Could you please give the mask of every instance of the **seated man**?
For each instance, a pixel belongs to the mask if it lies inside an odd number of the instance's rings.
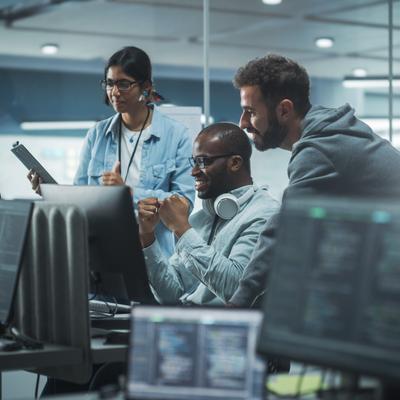
[[[154,198],[139,201],[139,220],[140,236],[144,252],[150,282],[160,303],[175,304],[180,302],[207,305],[221,305],[227,303],[237,288],[240,279],[250,259],[258,237],[269,217],[277,211],[279,204],[266,191],[253,185],[250,169],[251,146],[248,138],[243,130],[231,123],[218,123],[205,128],[196,138],[191,159],[192,173],[199,198],[203,199],[203,209],[188,217],[189,206],[185,198],[174,195],[161,202]],[[169,258],[164,254],[154,235],[155,226],[161,221],[176,235],[177,241],[175,253]]]

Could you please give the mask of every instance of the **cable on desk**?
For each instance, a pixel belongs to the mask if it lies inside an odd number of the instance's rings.
[[[107,395],[109,396],[104,398],[110,398],[109,395],[111,394],[113,399],[120,390],[121,390],[121,386],[119,382],[119,377],[124,374],[126,374],[126,366],[124,362],[109,362],[99,366],[92,376],[90,380],[88,388],[88,392],[93,391],[99,391],[100,398],[103,398],[102,395]]]
[[[90,318],[98,320],[105,319],[109,319],[111,316],[111,318],[115,315],[108,313],[106,313],[98,311],[90,311]]]
[[[333,391],[334,390],[336,389],[336,382],[335,384],[337,372],[333,370],[330,370],[330,375],[329,380],[328,389]]]
[[[93,391],[94,387],[95,387],[97,378],[101,373],[103,369],[106,369],[109,364],[110,363],[106,363],[102,365],[101,365],[94,374],[91,378],[90,381],[88,388],[88,392],[89,392]]]
[[[43,343],[24,334],[18,330],[15,326],[11,326],[10,328],[10,332],[11,334],[17,342],[21,343],[25,348],[35,350],[42,349],[43,347]]]
[[[39,394],[38,396],[39,388],[40,379],[40,375],[38,372],[36,379],[35,389],[34,396],[35,399],[39,399]]]
[[[264,390],[265,388],[264,395],[264,399],[267,400],[268,398],[268,393],[272,393],[271,392],[268,387],[269,376],[268,372],[265,377],[265,383]]]
[[[107,318],[114,317],[116,314],[118,310],[118,305],[117,300],[113,295],[113,301],[112,303],[106,300],[100,299],[102,300],[97,300],[104,303],[108,309],[108,312],[106,311],[90,310],[90,303],[89,306],[90,316],[96,318]],[[91,299],[94,300],[96,299]]]
[[[323,368],[320,374],[320,381],[319,386],[316,391],[317,398],[319,398],[321,393],[324,391],[324,387],[325,381],[327,374],[327,369]]]
[[[305,364],[303,364],[299,376],[296,389],[296,393],[295,394],[296,398],[300,398],[298,397],[301,396],[301,390],[305,374],[306,374],[307,368],[308,366]]]
[[[325,369],[322,369],[322,372],[320,376],[320,383],[319,387],[317,391],[318,393],[323,391],[324,387],[325,379],[327,375],[327,369],[323,368]]]
[[[104,298],[99,299],[99,301],[103,301],[106,306],[108,307],[109,311],[109,313],[97,312],[100,314],[107,315],[107,317],[114,317],[116,314],[118,310],[118,302],[116,297],[112,295],[110,296],[104,288],[102,288],[101,291],[101,297],[111,298],[113,304],[107,300],[102,299]],[[95,281],[95,291],[94,295],[88,300],[95,300],[98,294],[99,284],[99,280]]]

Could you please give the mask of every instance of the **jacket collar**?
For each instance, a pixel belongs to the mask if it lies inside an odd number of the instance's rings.
[[[161,112],[155,107],[153,107],[153,113],[151,125],[151,130],[149,138],[152,136],[159,138],[162,130],[163,122],[163,116]],[[114,140],[118,140],[119,128],[119,123],[120,115],[121,114],[117,113],[106,122],[106,129],[105,136],[112,134]]]

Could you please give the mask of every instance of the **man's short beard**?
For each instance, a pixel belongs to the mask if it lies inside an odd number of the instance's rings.
[[[288,132],[288,128],[286,126],[280,125],[276,117],[271,115],[270,122],[268,129],[261,135],[261,141],[263,142],[258,147],[256,142],[255,145],[258,151],[263,151],[280,147],[280,146],[287,136]]]
[[[232,188],[232,184],[229,178],[223,170],[219,172],[214,174],[211,179],[208,180],[209,187],[205,191],[201,192],[197,192],[198,198],[203,200],[210,199],[215,199],[220,195],[224,193],[228,193]]]

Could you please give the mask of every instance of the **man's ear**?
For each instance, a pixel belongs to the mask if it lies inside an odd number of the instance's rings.
[[[294,105],[292,101],[288,99],[282,99],[278,104],[276,108],[276,112],[277,118],[279,122],[285,122],[289,119],[293,117],[294,115],[295,110],[294,109]]]
[[[228,167],[230,171],[235,172],[239,171],[242,167],[243,163],[243,158],[239,155],[233,155],[235,156],[231,156],[228,161]]]

